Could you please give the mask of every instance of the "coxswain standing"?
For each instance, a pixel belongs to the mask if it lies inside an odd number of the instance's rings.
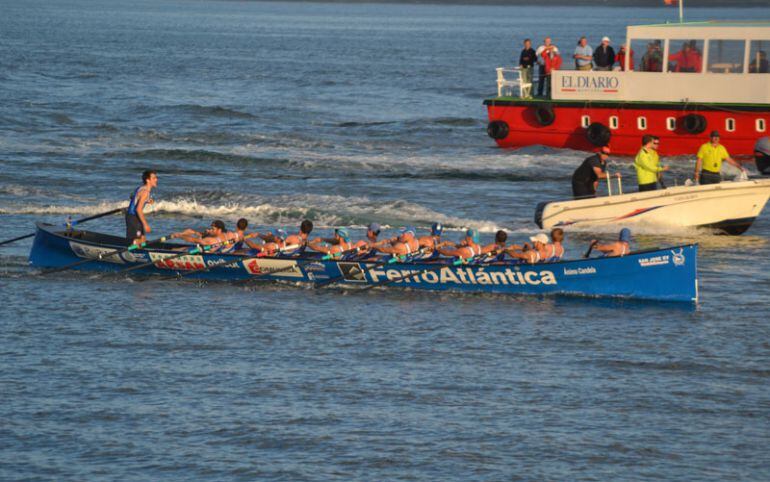
[[[327,254],[339,254],[347,251],[351,251],[353,247],[350,241],[350,236],[348,230],[345,228],[336,228],[334,231],[334,236],[327,245],[323,243],[328,243],[322,238],[318,237],[308,243],[308,246],[315,251]]]
[[[158,180],[156,171],[152,170],[145,170],[142,175],[143,184],[134,191],[130,198],[130,202],[125,214],[126,232],[126,242],[133,244],[140,244],[146,242],[146,234],[152,231],[150,226],[146,219],[143,211],[146,204],[153,204],[153,200],[151,196],[151,192],[153,188],[157,187]]]
[[[746,175],[746,169],[739,163],[731,158],[724,145],[720,145],[720,136],[719,132],[715,130],[710,133],[710,142],[704,143],[698,150],[694,176],[696,183],[705,184],[716,184],[722,182],[721,169],[723,160],[739,169]]]
[[[380,252],[398,256],[402,256],[412,254],[418,252],[420,248],[415,233],[415,229],[411,227],[401,227],[399,237],[382,241],[374,247]],[[388,244],[389,242],[390,246],[384,246],[384,244]]]
[[[592,244],[596,250],[602,252],[605,257],[617,257],[627,255],[630,251],[631,232],[627,227],[620,230],[618,241],[612,242],[605,244],[598,244],[598,240],[593,240]]]
[[[469,259],[482,254],[482,248],[479,244],[479,234],[477,230],[473,228],[471,228],[466,231],[465,236],[460,243],[452,247],[439,247],[438,250],[443,256],[456,257],[463,259]]]

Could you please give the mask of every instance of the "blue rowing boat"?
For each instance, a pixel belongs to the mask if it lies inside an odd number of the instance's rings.
[[[135,273],[175,275],[189,273],[191,278],[215,280],[275,280],[323,285],[330,281],[348,286],[398,286],[424,290],[475,292],[509,294],[565,294],[598,297],[615,297],[682,302],[696,302],[698,297],[697,274],[697,244],[635,252],[622,257],[593,258],[534,264],[521,264],[514,261],[458,264],[453,259],[423,260],[407,260],[385,263],[385,258],[366,259],[326,260],[314,253],[268,257],[255,257],[244,254],[224,254],[207,252],[195,254],[184,254],[191,246],[160,242],[149,248],[113,254],[117,250],[126,250],[125,238],[81,230],[62,231],[53,225],[38,224],[29,259],[30,265],[44,269],[54,269],[80,262],[73,270],[119,271],[142,266]]]

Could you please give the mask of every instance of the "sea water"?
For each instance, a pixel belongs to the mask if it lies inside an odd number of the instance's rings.
[[[666,303],[419,293],[396,290],[315,291],[295,286],[249,286],[72,273],[43,276],[25,265],[30,241],[0,248],[0,480],[649,480],[761,480],[770,478],[769,266],[770,215],[766,212],[743,237],[722,237],[696,232],[635,232],[634,247],[700,242],[700,304],[686,310]],[[534,147],[518,151],[501,150],[485,135],[486,113],[481,100],[495,93],[495,67],[512,64],[523,38],[550,36],[568,54],[581,34],[595,46],[604,34],[620,45],[627,25],[676,20],[675,8],[400,5],[147,0],[125,2],[9,0],[0,2],[0,217],[4,239],[32,232],[36,220],[58,223],[122,206],[147,167],[159,170],[157,201],[148,215],[154,235],[246,217],[254,228],[295,228],[303,218],[313,219],[321,236],[342,225],[359,235],[374,220],[390,230],[409,223],[424,231],[435,220],[447,225],[447,239],[457,239],[464,227],[478,228],[487,242],[500,227],[519,243],[537,230],[532,220],[536,202],[570,196],[570,175],[586,154]],[[766,9],[686,9],[689,19],[753,19],[768,15]],[[568,255],[580,256],[593,234],[568,233]],[[120,217],[89,222],[89,229],[122,234]],[[679,182],[692,175],[693,159],[672,160]],[[630,181],[634,174],[627,159],[614,166]]]

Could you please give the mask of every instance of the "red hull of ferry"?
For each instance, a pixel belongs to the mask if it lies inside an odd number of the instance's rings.
[[[578,150],[593,151],[598,147],[588,139],[586,124],[599,123],[610,131],[610,145],[614,154],[634,156],[640,148],[642,135],[651,134],[661,137],[660,151],[662,155],[695,155],[712,130],[718,130],[721,134],[721,141],[733,156],[752,156],[757,139],[767,135],[770,124],[770,109],[759,106],[713,106],[641,104],[607,103],[577,104],[573,102],[517,100],[511,101],[490,99],[484,102],[488,107],[489,122],[502,121],[507,127],[504,137],[495,139],[500,147],[515,148],[533,145],[540,145]],[[688,132],[683,121],[687,115],[702,116],[704,122],[700,133]],[[542,115],[538,116],[538,109],[549,109],[553,116],[551,125],[542,125]],[[617,128],[611,128],[611,117],[617,118]],[[646,128],[641,128],[639,123],[646,123]]]

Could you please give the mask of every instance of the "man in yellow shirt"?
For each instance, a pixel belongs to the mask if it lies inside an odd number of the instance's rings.
[[[710,135],[710,142],[704,143],[698,150],[694,176],[696,183],[705,184],[713,184],[722,182],[721,172],[722,162],[726,161],[730,164],[745,172],[745,169],[736,161],[730,157],[725,147],[720,144],[720,135],[718,131],[712,131]]]
[[[659,137],[651,135],[644,135],[642,139],[642,147],[635,157],[634,166],[637,172],[639,192],[656,190],[658,181],[662,172],[669,170],[669,166],[660,166],[659,157],[657,151],[659,144]]]

